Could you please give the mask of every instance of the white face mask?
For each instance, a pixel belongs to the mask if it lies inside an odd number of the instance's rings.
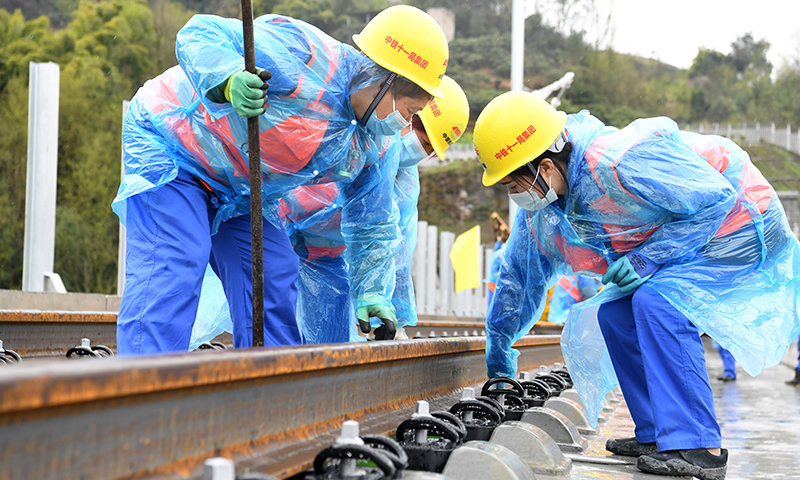
[[[542,209],[557,200],[557,194],[551,185],[543,198],[540,198],[537,193],[533,190],[533,184],[535,184],[539,176],[539,169],[537,168],[536,176],[531,187],[524,191],[519,193],[509,193],[509,198],[515,202],[519,207],[529,211],[537,211]]]

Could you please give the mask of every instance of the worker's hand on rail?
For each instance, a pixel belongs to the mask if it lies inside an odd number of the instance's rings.
[[[266,111],[267,91],[269,87],[268,80],[272,78],[272,74],[267,70],[257,68],[258,75],[243,71],[237,72],[228,79],[224,91],[224,96],[232,105],[234,109],[240,116],[247,117],[251,117],[259,115]]]
[[[369,321],[370,317],[377,317],[382,321],[383,325],[375,329],[374,334],[376,340],[390,340],[394,339],[398,328],[398,322],[394,310],[391,306],[379,305],[360,306],[357,310],[357,316],[360,329],[362,333],[367,334],[371,331],[371,326]]]
[[[607,270],[602,279],[603,284],[611,283],[615,283],[623,293],[631,293],[648,280],[661,266],[653,262],[643,255],[631,251],[630,253],[614,262]]]

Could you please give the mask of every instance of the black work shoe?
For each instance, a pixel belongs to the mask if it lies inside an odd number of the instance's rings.
[[[723,374],[725,375],[720,375],[716,378],[719,380],[725,383],[735,381],[736,379],[736,377],[731,376],[727,374]]]
[[[713,455],[706,448],[679,450],[668,451],[654,454],[639,456],[636,467],[643,472],[660,475],[681,476],[693,476],[703,480],[724,480],[726,472],[728,453],[727,449],[721,449],[721,456]]]
[[[793,380],[786,381],[785,383],[788,385],[796,387],[800,387],[800,369],[796,369],[795,372],[795,376]]]
[[[617,455],[632,456],[637,457],[643,455],[653,454],[658,452],[657,447],[655,442],[649,443],[639,443],[634,436],[630,438],[618,439],[608,439],[605,448],[610,452]]]

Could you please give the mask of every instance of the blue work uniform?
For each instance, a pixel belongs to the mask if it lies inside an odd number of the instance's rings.
[[[215,103],[206,95],[244,67],[240,20],[196,14],[177,35],[176,52],[180,65],[149,81],[136,94],[125,117],[123,129],[124,177],[112,207],[128,230],[125,289],[118,321],[118,348],[121,355],[187,350],[206,267],[209,263],[222,281],[233,318],[234,346],[251,345],[250,217],[247,120],[235,113],[230,103]],[[263,185],[265,345],[299,344],[301,338],[295,315],[298,260],[277,214],[279,198],[302,184],[338,182],[350,185],[375,185],[380,175],[376,163],[382,138],[363,127],[354,115],[349,95],[383,80],[383,71],[372,60],[302,21],[270,14],[254,21],[256,65],[272,72],[267,111],[259,117]],[[396,247],[397,237],[390,196],[352,189],[343,213],[342,234],[346,243],[354,245],[350,271],[358,300],[389,305],[392,286],[383,279],[386,271],[394,272],[394,264],[385,254]]]
[[[568,117],[565,130],[573,147],[567,172],[568,194],[538,212],[518,211],[487,319],[487,363],[489,376],[515,376],[517,351],[510,348],[541,315],[548,289],[560,275],[580,274],[599,278],[612,262],[633,251],[662,267],[632,294],[623,294],[615,285],[607,285],[597,296],[573,306],[562,335],[562,351],[592,424],[602,408],[602,396],[620,384],[635,423],[639,442],[657,442],[659,450],[719,447],[721,441],[700,336],[703,331],[731,351],[746,371],[754,375],[778,361],[798,331],[798,298],[800,291],[800,246],[790,230],[777,195],[743,150],[726,138],[681,132],[672,120],[660,118],[638,120],[621,130],[606,126],[586,111]]]

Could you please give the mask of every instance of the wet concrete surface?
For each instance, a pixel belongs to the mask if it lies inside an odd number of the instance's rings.
[[[784,382],[794,377],[794,369],[782,364],[769,368],[754,378],[738,367],[736,381],[725,383],[716,379],[723,371],[722,362],[716,350],[707,341],[706,348],[706,359],[715,399],[715,408],[722,432],[724,448],[729,449],[729,458],[727,480],[800,480],[800,388],[788,386]]]
[[[800,480],[800,389],[785,385],[794,375],[794,370],[786,365],[775,365],[754,378],[738,367],[736,381],[724,383],[716,378],[723,373],[722,361],[710,341],[706,339],[706,356],[709,375],[715,399],[715,406],[723,437],[723,447],[730,451],[726,480]],[[604,449],[606,439],[633,437],[634,426],[624,400],[610,416],[607,424],[601,425],[597,435],[586,437],[590,448],[581,456],[572,456],[573,468],[568,480],[606,479],[611,480],[649,480],[691,477],[668,477],[646,474],[635,468],[636,458],[612,455]],[[554,478],[537,475],[542,480]]]

